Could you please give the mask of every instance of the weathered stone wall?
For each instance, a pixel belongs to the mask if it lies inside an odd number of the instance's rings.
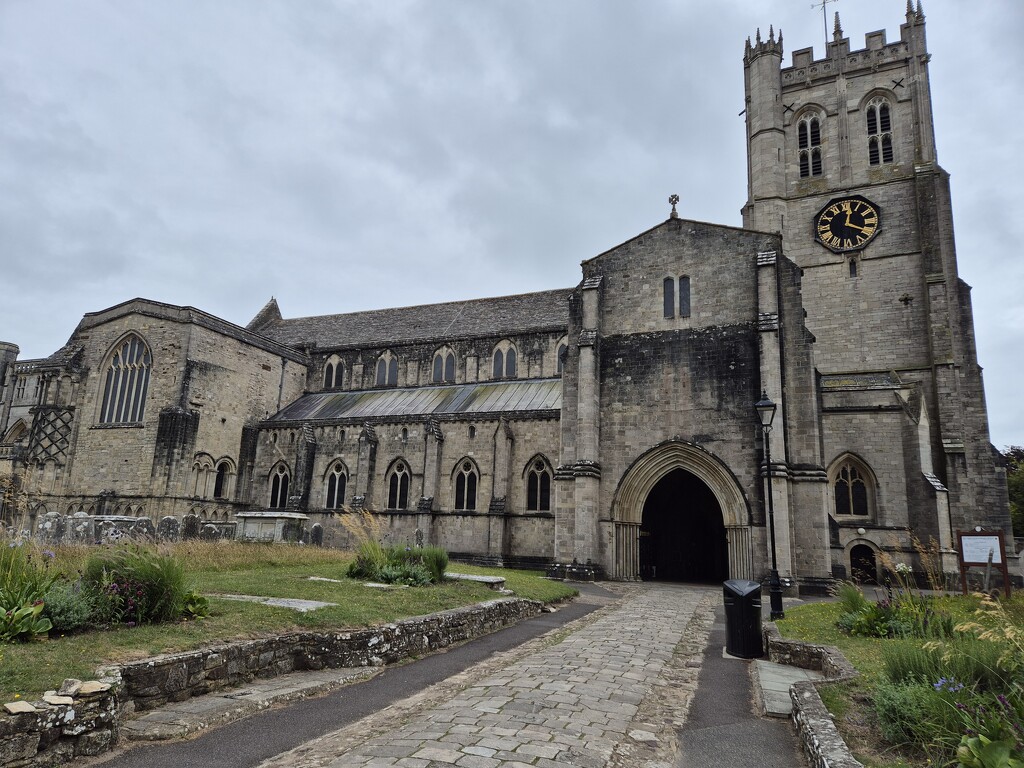
[[[29,768],[58,765],[79,757],[98,755],[112,747],[118,739],[119,703],[117,686],[110,681],[81,681],[67,680],[59,691],[50,692],[41,700],[32,702],[20,701],[7,704],[0,718],[0,766],[7,768]]]
[[[212,647],[198,651],[168,655],[122,665],[119,670],[122,681],[122,700],[130,708],[141,710],[151,709],[169,701],[179,701],[222,688],[296,671],[329,668],[385,665],[412,656],[428,653],[471,638],[483,635],[539,613],[542,604],[520,598],[504,598],[472,606],[409,619],[370,629],[323,633],[305,632]]]

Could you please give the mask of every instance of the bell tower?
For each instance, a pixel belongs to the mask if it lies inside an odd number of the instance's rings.
[[[996,465],[989,437],[981,373],[976,356],[969,286],[958,277],[948,174],[938,165],[931,100],[924,13],[920,0],[908,2],[898,41],[887,42],[885,29],[866,34],[864,47],[853,51],[836,13],[832,38],[823,57],[815,58],[813,48],[795,50],[789,67],[783,66],[782,32],[745,41],[744,60],[749,196],[741,214],[746,228],[782,233],[785,254],[800,266],[808,329],[816,336],[815,361],[820,377],[824,450],[833,502],[844,481],[836,475],[843,456],[853,456],[874,479],[870,502],[854,509],[844,501],[831,508],[833,562],[849,562],[849,550],[859,536],[883,546],[883,530],[935,540],[948,552],[957,529],[1002,528],[1012,543],[1005,492],[1005,476]]]

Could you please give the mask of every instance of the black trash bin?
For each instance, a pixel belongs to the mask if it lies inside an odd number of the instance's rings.
[[[726,620],[726,652],[730,655],[741,658],[756,658],[764,656],[761,621],[761,586],[759,582],[735,579],[726,581],[723,585]]]

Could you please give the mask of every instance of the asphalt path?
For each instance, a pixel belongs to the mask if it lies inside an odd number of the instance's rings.
[[[250,768],[269,758],[348,725],[458,673],[497,653],[504,652],[594,611],[600,604],[575,600],[554,613],[546,613],[419,660],[387,668],[369,680],[344,687],[324,696],[303,700],[255,714],[247,718],[204,732],[192,740],[134,746],[89,764],[112,768]],[[593,584],[578,584],[581,593],[610,598],[615,595]]]
[[[680,733],[680,758],[676,768],[734,768],[738,766],[757,766],[761,768],[804,768],[808,765],[796,736],[788,720],[762,717],[755,713],[749,666],[751,662],[722,654],[726,639],[724,607],[718,606],[704,654],[697,689],[686,723]]]

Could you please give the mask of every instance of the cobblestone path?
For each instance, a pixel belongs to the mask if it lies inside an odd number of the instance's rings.
[[[356,724],[264,763],[264,767],[372,768],[387,766],[430,768],[453,765],[465,768],[552,768],[568,766],[591,768],[631,763],[624,757],[635,751],[647,752],[646,765],[664,739],[671,740],[695,687],[697,670],[685,670],[673,653],[694,619],[701,637],[691,646],[702,649],[708,623],[698,620],[717,599],[717,590],[689,586],[653,585],[622,587],[623,597],[578,624],[536,641],[516,657],[485,666],[474,681],[472,673],[462,681],[463,687],[447,697],[392,714],[391,720]],[[654,724],[645,718],[654,710],[673,713]],[[654,700],[667,696],[676,698],[673,706]],[[664,675],[674,678],[671,686],[661,681]],[[690,685],[678,685],[689,672]]]

